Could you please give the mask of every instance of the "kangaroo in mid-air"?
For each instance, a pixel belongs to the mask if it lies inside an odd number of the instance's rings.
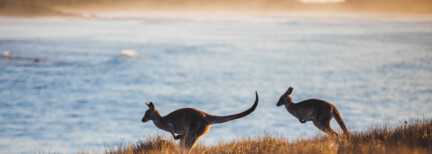
[[[209,129],[210,125],[224,123],[236,119],[241,118],[253,112],[256,108],[258,104],[258,95],[256,91],[256,97],[255,102],[252,107],[245,111],[237,114],[228,115],[224,116],[218,116],[209,114],[198,110],[193,108],[183,108],[172,112],[167,115],[162,117],[156,109],[153,103],[151,102],[148,104],[146,103],[149,108],[145,113],[144,117],[142,119],[143,123],[153,119],[153,123],[160,129],[167,131],[171,133],[175,140],[180,139],[179,153],[183,153],[183,149],[187,154],[192,149],[198,139],[203,135],[208,134]]]
[[[314,125],[324,132],[328,134],[337,136],[337,133],[331,128],[330,121],[334,117],[342,129],[345,135],[348,135],[348,131],[345,125],[343,120],[335,106],[323,100],[317,99],[310,99],[306,100],[296,103],[293,102],[291,96],[290,96],[294,88],[290,87],[280,98],[276,105],[278,106],[285,105],[287,111],[297,118],[301,123],[305,123],[307,121],[313,121]]]

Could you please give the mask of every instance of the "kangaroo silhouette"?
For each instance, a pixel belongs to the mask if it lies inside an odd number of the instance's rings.
[[[144,117],[142,119],[143,123],[153,119],[153,123],[160,129],[170,132],[175,140],[180,139],[179,150],[179,154],[184,152],[189,153],[195,144],[198,139],[209,132],[209,127],[214,124],[218,124],[223,123],[246,116],[253,112],[257,108],[259,98],[256,91],[256,98],[254,103],[252,107],[247,110],[240,113],[230,115],[222,116],[212,115],[204,112],[193,108],[184,108],[176,110],[172,112],[167,115],[162,117],[157,110],[152,102],[148,104],[146,103],[149,109],[145,113]]]
[[[334,117],[342,129],[345,135],[349,134],[344,122],[338,111],[335,106],[323,100],[317,99],[310,99],[306,100],[296,103],[293,102],[291,96],[290,96],[294,88],[289,87],[287,91],[282,95],[276,105],[279,106],[285,105],[286,110],[297,118],[301,123],[306,123],[306,121],[313,121],[314,125],[322,131],[328,134],[334,136],[332,135],[338,136],[336,132],[331,128],[330,121]]]

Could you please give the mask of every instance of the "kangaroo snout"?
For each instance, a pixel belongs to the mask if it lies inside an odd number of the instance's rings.
[[[150,116],[146,113],[146,115],[142,118],[142,122],[145,123],[150,120],[151,120]]]
[[[279,102],[275,105],[279,107],[280,106],[282,106],[282,103]]]

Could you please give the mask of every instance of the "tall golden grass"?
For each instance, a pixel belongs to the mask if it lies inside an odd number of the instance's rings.
[[[366,131],[358,132],[351,132],[349,136],[337,137],[333,137],[318,135],[310,139],[300,139],[296,141],[290,141],[286,138],[280,137],[266,133],[260,136],[237,139],[232,141],[209,146],[198,144],[190,153],[294,153],[298,154],[309,153],[326,153],[330,154],[337,153],[381,153],[402,154],[413,153],[417,154],[428,153],[432,153],[432,119],[425,119],[423,120],[418,120],[395,125],[386,124],[381,126],[376,126]],[[178,141],[174,141],[172,138],[160,135],[157,135],[143,140],[139,140],[136,144],[120,146],[115,148],[107,148],[104,153],[120,153],[124,154],[147,153],[178,153],[177,145]]]

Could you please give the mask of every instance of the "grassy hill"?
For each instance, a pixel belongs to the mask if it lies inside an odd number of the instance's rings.
[[[302,139],[292,142],[285,138],[278,137],[270,134],[266,134],[260,137],[254,137],[238,139],[234,141],[219,144],[211,146],[197,145],[192,151],[192,153],[299,153],[363,153],[390,153],[395,154],[418,153],[432,153],[432,119],[409,122],[397,125],[384,125],[380,127],[372,128],[366,131],[356,132],[351,132],[350,136],[346,137],[334,138],[327,136],[317,136],[311,139]],[[108,147],[105,152],[110,153],[132,154],[133,153],[178,153],[177,147],[178,141],[174,141],[171,137],[162,137],[160,134],[155,136],[142,140],[133,145],[125,145],[118,147]]]

